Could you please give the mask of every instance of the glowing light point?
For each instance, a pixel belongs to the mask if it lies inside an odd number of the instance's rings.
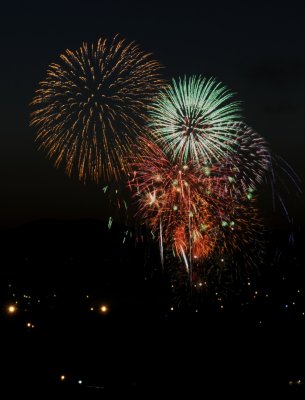
[[[211,172],[210,168],[208,167],[204,167],[203,172],[204,170],[204,174],[207,176],[210,176]]]
[[[202,231],[206,231],[208,227],[207,225],[203,224],[201,224],[200,227]]]
[[[253,196],[252,193],[248,193],[247,195],[247,199],[250,200],[254,197]]]
[[[100,310],[102,313],[106,313],[108,311],[108,307],[106,305],[102,305],[100,308]]]

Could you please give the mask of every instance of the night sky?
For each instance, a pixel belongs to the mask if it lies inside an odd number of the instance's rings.
[[[1,91],[1,189],[0,226],[5,227],[44,218],[104,218],[107,212],[103,211],[106,206],[99,188],[89,183],[85,188],[75,177],[69,178],[64,174],[63,168],[56,170],[42,152],[38,152],[34,140],[35,130],[29,127],[29,104],[40,81],[44,78],[49,64],[57,61],[60,54],[67,49],[77,49],[83,41],[91,42],[102,36],[111,36],[117,32],[129,40],[134,40],[145,50],[151,52],[164,66],[164,76],[168,78],[194,74],[213,76],[228,86],[242,102],[246,122],[261,134],[269,143],[272,149],[286,160],[303,180],[305,172],[303,159],[304,139],[303,119],[305,79],[304,27],[302,10],[292,2],[272,5],[255,3],[251,5],[233,2],[194,2],[182,3],[160,2],[94,1],[55,1],[49,4],[14,1],[2,5],[1,39],[2,56]],[[299,224],[304,225],[304,215],[301,200],[292,194],[291,206]]]
[[[287,208],[294,221],[288,230],[284,215],[269,217],[273,224],[266,235],[269,245],[263,265],[239,282],[240,286],[211,286],[205,292],[201,281],[197,288],[199,295],[195,300],[174,291],[169,271],[161,271],[158,244],[152,245],[142,232],[123,243],[121,226],[115,222],[108,230],[109,205],[100,187],[92,183],[82,184],[75,175],[68,177],[61,166],[58,170],[35,143],[35,129],[29,127],[30,104],[40,81],[44,79],[49,63],[56,62],[66,49],[76,50],[84,42],[94,42],[101,37],[111,37],[118,33],[129,41],[135,41],[143,51],[151,52],[164,67],[165,79],[193,74],[216,78],[236,93],[236,99],[241,100],[245,122],[265,138],[274,152],[284,158],[300,178],[301,190],[305,176],[304,150],[305,64],[304,40],[305,36],[304,11],[294,2],[267,4],[227,1],[187,1],[181,2],[157,1],[63,1],[41,2],[14,0],[1,5],[1,125],[0,148],[1,191],[0,208],[0,305],[4,375],[0,375],[0,392],[6,385],[9,390],[22,388],[22,394],[47,393],[84,395],[80,398],[101,398],[101,393],[140,393],[144,400],[150,392],[161,398],[165,387],[170,399],[184,390],[190,399],[196,393],[213,393],[203,398],[216,398],[218,394],[242,394],[246,400],[253,391],[258,395],[284,393],[288,397],[305,391],[304,357],[305,313],[304,231],[305,222],[304,197],[293,185],[288,185]],[[262,204],[265,218],[269,208],[263,193]]]

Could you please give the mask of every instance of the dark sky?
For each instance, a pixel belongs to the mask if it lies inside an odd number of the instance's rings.
[[[305,27],[303,10],[292,2],[268,4],[240,4],[232,1],[224,2],[184,1],[179,5],[166,1],[74,1],[46,2],[16,1],[10,2],[1,8],[1,114],[0,159],[1,182],[0,227],[13,226],[40,218],[101,218],[105,215],[102,191],[93,185],[84,186],[74,178],[68,178],[62,169],[56,170],[34,143],[34,131],[28,127],[29,117],[29,105],[39,81],[43,79],[49,64],[57,61],[60,53],[67,49],[76,49],[84,41],[93,41],[102,36],[110,36],[118,32],[129,40],[135,40],[143,49],[154,53],[155,57],[166,67],[165,74],[168,78],[186,74],[199,74],[216,77],[238,94],[238,98],[242,100],[246,122],[266,138],[273,150],[286,159],[304,182],[305,170],[304,156],[305,66]],[[302,199],[291,202],[298,220],[303,224]]]

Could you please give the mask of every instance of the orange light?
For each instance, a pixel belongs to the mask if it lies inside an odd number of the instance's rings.
[[[17,309],[16,308],[14,305],[10,305],[8,308],[8,312],[11,314],[15,313]]]
[[[100,309],[102,313],[106,313],[108,311],[108,307],[104,305],[102,305]]]

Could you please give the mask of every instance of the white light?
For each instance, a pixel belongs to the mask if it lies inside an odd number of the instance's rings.
[[[80,381],[79,379],[78,384],[82,384],[83,383],[81,379]]]

